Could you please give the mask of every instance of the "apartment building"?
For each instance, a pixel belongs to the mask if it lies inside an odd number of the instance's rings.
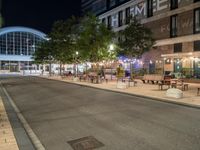
[[[105,8],[98,12],[94,12],[91,8],[86,11],[91,11],[95,13],[99,18],[103,22],[110,28],[112,28],[113,31],[118,32],[122,31],[130,22],[130,16],[135,17],[145,26],[151,29],[156,40],[155,46],[148,52],[143,55],[140,61],[140,66],[145,68],[151,73],[160,73],[181,72],[188,76],[191,76],[200,78],[200,0],[130,0],[121,2],[120,0],[105,0]],[[110,3],[116,3],[111,8]],[[91,7],[92,8],[92,5],[96,3],[90,3]],[[101,0],[92,0],[96,2]]]

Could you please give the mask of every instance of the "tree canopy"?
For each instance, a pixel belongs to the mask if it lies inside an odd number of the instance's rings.
[[[77,46],[80,52],[81,59],[86,60],[92,62],[100,62],[100,61],[109,59],[114,57],[114,52],[112,53],[110,53],[109,49],[109,45],[113,43],[113,41],[114,33],[105,26],[105,24],[101,23],[99,19],[95,16],[90,14],[81,19],[79,27],[79,37],[77,41]]]
[[[133,20],[131,20],[131,22],[127,27],[126,29],[122,31],[122,33],[123,41],[122,39],[119,43],[120,48],[119,54],[121,54],[130,58],[135,58],[139,57],[145,52],[151,49],[154,44],[154,39],[152,38],[152,34],[151,30],[145,27],[140,23],[135,19],[137,18],[133,18]]]
[[[53,59],[56,62],[62,64],[69,63],[73,63],[74,59],[73,60],[74,54],[73,56],[75,49],[77,33],[75,26],[77,25],[77,19],[74,17],[71,18],[65,21],[59,21],[55,22],[53,26],[51,31],[48,36],[48,40],[42,43],[38,49],[36,51],[33,57],[34,58],[36,62],[41,62],[46,63],[51,60]]]

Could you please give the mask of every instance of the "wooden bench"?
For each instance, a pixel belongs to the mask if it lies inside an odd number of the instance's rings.
[[[145,82],[146,84],[146,80],[148,84],[150,82],[153,84],[157,83],[157,84],[162,81],[164,80],[164,76],[162,75],[152,74],[148,74],[150,75],[144,75],[142,80],[144,84]]]

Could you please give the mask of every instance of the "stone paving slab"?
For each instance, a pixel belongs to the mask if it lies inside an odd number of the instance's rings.
[[[0,150],[19,150],[14,134],[10,123],[8,117],[3,103],[1,97],[0,99]]]
[[[181,104],[194,107],[200,108],[200,96],[197,96],[197,87],[200,87],[200,84],[188,83],[189,84],[189,88],[187,91],[183,91],[183,98],[180,99],[172,98],[167,97],[166,94],[167,86],[164,86],[164,90],[159,90],[159,89],[158,85],[154,84],[143,84],[141,80],[137,80],[137,85],[132,87],[129,87],[125,89],[117,89],[117,81],[108,81],[108,83],[95,84],[93,83],[76,81],[76,82],[71,79],[66,78],[64,79],[58,76],[54,77],[42,76],[40,76],[44,78],[57,80],[75,84],[77,84],[92,87],[101,89],[114,91],[116,92],[120,92],[128,94],[133,94],[137,96],[147,97],[163,101],[172,102],[177,104]]]

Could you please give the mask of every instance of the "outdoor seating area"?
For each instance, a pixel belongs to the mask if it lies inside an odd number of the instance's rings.
[[[107,78],[107,82],[103,81],[103,80],[97,84],[95,80],[91,81],[91,80],[88,76],[88,78],[84,80],[82,76],[81,78],[82,78],[81,82],[80,80],[75,81],[71,78],[67,78],[64,80],[62,80],[63,79],[57,76],[53,77],[50,77],[53,79],[65,81],[63,82],[69,82],[77,84],[89,86],[97,88],[110,90],[123,92],[131,94],[140,95],[149,97],[153,97],[161,99],[166,99],[170,101],[176,101],[192,104],[199,104],[200,102],[200,88],[198,83],[190,83],[184,81],[184,79],[181,85],[179,82],[179,80],[175,79],[171,79],[168,77],[164,77],[167,79],[163,80],[166,82],[160,82],[157,84],[144,84],[142,80],[137,78],[138,79],[130,80],[128,78],[124,78],[117,81],[117,79],[115,78],[111,80],[111,78]],[[167,90],[168,92],[168,95],[173,94],[174,91],[182,91],[183,95],[181,96],[179,93],[179,98],[180,99],[176,100],[176,98],[170,97],[167,96]],[[171,83],[173,83],[173,82],[178,84],[173,88],[171,88]],[[158,89],[159,84],[163,86]],[[129,86],[129,81],[130,81],[130,85]],[[170,89],[173,89],[169,91],[168,90]]]
[[[189,91],[189,93],[194,93],[191,95],[195,96],[199,96],[200,94],[200,87],[198,86],[194,89],[195,88],[191,86],[192,84],[193,83],[188,83],[187,80],[180,78],[172,78],[171,76],[167,76],[156,74],[148,74],[144,75],[142,79],[141,78],[136,76],[135,78],[125,77],[126,76],[122,77],[111,76],[107,74],[103,75],[105,76],[98,75],[97,76],[97,72],[88,72],[88,74],[80,74],[76,76],[71,75],[65,76],[61,76],[61,79],[65,79],[67,81],[72,81],[78,83],[88,84],[92,86],[93,85],[99,87],[104,86],[102,87],[106,87],[112,85],[117,89],[121,89],[137,91],[140,90],[150,93],[151,93],[153,89],[155,94],[159,94],[159,90],[166,93],[168,89],[172,89],[173,88],[179,90],[181,90],[184,95],[186,91]],[[150,89],[146,89],[147,87],[151,87]]]

